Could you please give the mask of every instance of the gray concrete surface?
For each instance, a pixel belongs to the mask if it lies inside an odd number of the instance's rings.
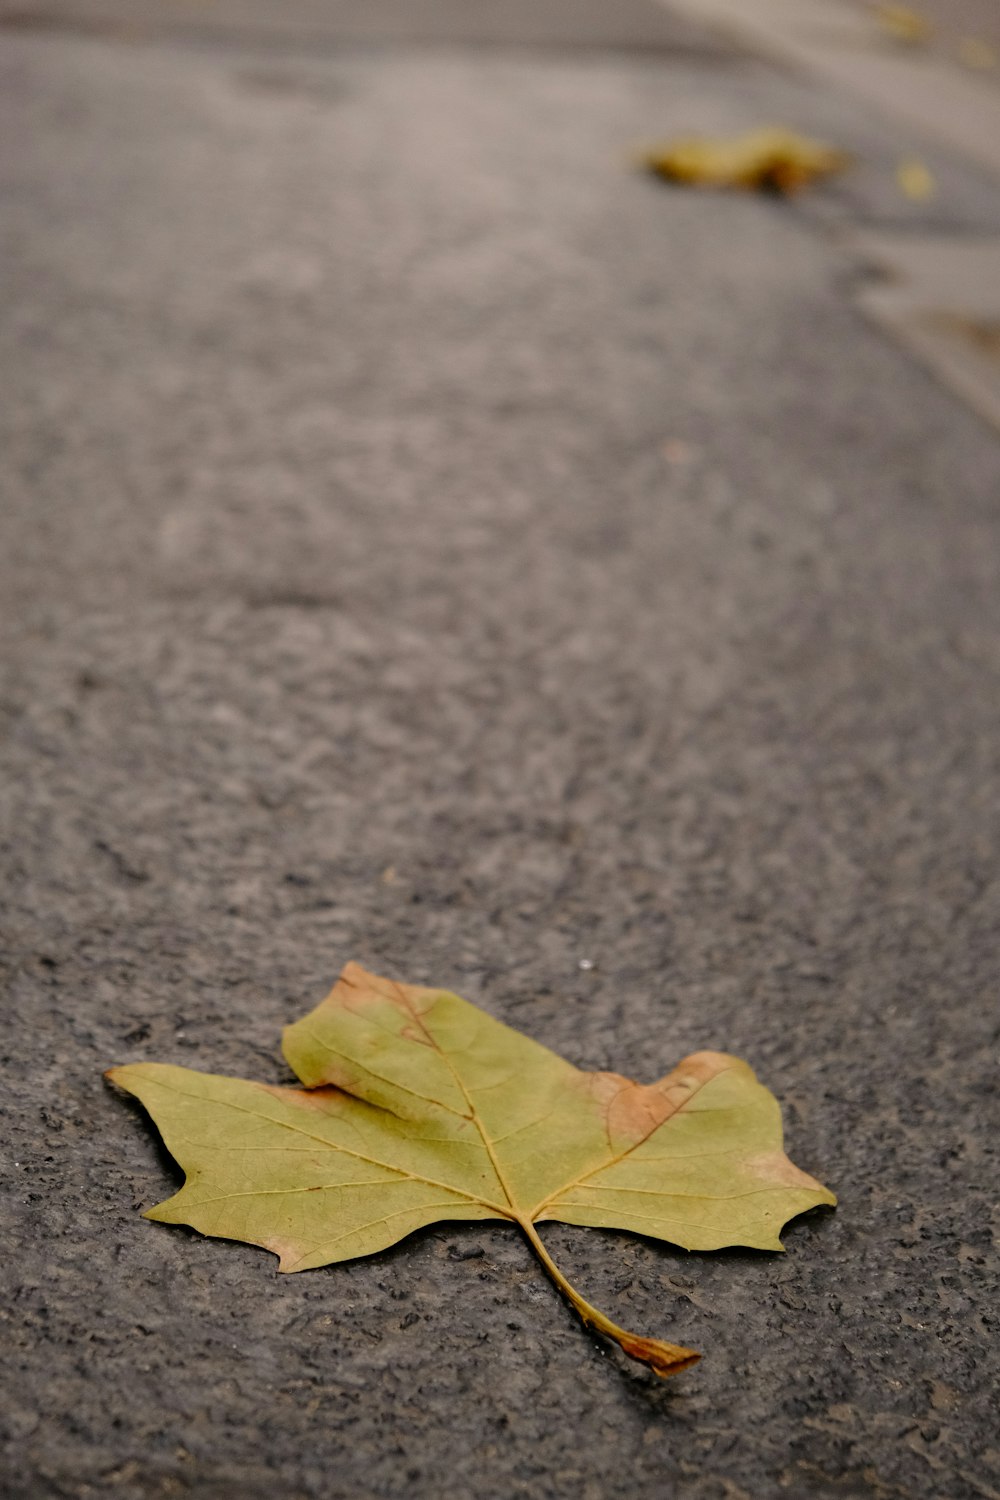
[[[10,1496],[311,1500],[363,1497],[991,1497],[1000,1490],[995,1424],[997,1269],[989,1228],[996,1183],[997,864],[1000,787],[1000,527],[996,436],[854,310],[837,225],[897,212],[873,165],[869,194],[845,182],[799,204],[673,191],[626,170],[627,147],[651,134],[783,118],[891,160],[881,119],[804,79],[737,57],[388,49],[267,50],[237,29],[213,45],[66,34],[7,30],[2,42],[2,403],[4,1138],[2,1483]],[[688,1256],[636,1237],[552,1228],[545,1236],[586,1294],[631,1326],[697,1345],[707,1357],[690,1375],[661,1386],[587,1338],[514,1234],[440,1226],[375,1259],[282,1279],[267,1254],[142,1221],[176,1177],[141,1116],[101,1082],[108,1064],[149,1058],[279,1081],[279,1026],[314,1003],[350,956],[403,978],[446,983],[580,1063],[655,1078],[693,1046],[742,1052],[783,1100],[792,1156],[839,1191],[841,1207],[793,1226],[785,1255]],[[996,225],[997,201],[972,170],[944,160],[956,197],[907,212]]]
[[[285,40],[306,40],[323,47],[348,44],[442,45],[624,50],[719,51],[724,45],[708,31],[646,0],[549,0],[505,0],[500,6],[492,0],[283,0],[279,6],[268,0],[0,0],[0,26],[23,31],[69,30],[137,39],[158,36],[232,40],[233,36],[252,37],[273,47]]]

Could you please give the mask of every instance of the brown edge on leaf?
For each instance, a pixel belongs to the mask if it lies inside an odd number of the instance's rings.
[[[355,1012],[361,1010],[374,999],[378,998],[389,1002],[408,1015],[424,1013],[432,998],[444,992],[439,988],[410,985],[375,974],[353,960],[345,965],[332,988],[321,1004],[337,1006]]]
[[[646,1139],[667,1120],[687,1105],[700,1089],[726,1071],[741,1071],[756,1081],[753,1070],[739,1058],[722,1052],[702,1051],[685,1057],[666,1077],[651,1085],[639,1084],[619,1074],[609,1072],[579,1073],[581,1083],[591,1094],[603,1111],[610,1148],[615,1152],[625,1145],[632,1149]]]

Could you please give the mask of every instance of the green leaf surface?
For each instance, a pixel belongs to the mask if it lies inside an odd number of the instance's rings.
[[[506,1219],[520,1225],[552,1277],[587,1322],[664,1376],[686,1367],[698,1357],[688,1349],[627,1333],[586,1302],[551,1261],[535,1225],[547,1221],[629,1230],[698,1251],[737,1245],[780,1251],[779,1231],[791,1216],[836,1199],[822,1185],[792,1165],[783,1150],[778,1103],[742,1060],[716,1052],[694,1053],[657,1084],[644,1086],[612,1073],[584,1072],[450,992],[394,983],[350,964],[324,1003],[285,1031],[283,1052],[305,1088],[281,1088],[154,1063],[112,1069],[109,1078],[142,1101],[187,1177],[181,1190],[146,1216],[259,1245],[279,1255],[281,1271],[303,1270],[380,1251],[421,1227],[442,1220]]]

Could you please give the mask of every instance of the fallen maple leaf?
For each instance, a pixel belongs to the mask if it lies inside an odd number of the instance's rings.
[[[645,150],[640,160],[645,167],[669,181],[699,186],[768,190],[790,195],[800,190],[812,181],[844,170],[850,161],[846,153],[781,128],[762,128],[733,139],[682,138]]]
[[[779,1231],[789,1218],[835,1197],[791,1163],[782,1150],[779,1106],[743,1061],[717,1052],[694,1053],[658,1083],[646,1087],[612,1073],[584,1072],[450,992],[394,983],[350,963],[324,1003],[284,1032],[283,1051],[305,1089],[273,1086],[164,1065],[140,1064],[111,1069],[107,1077],[143,1102],[187,1177],[179,1193],[146,1213],[148,1218],[262,1246],[280,1256],[280,1271],[299,1271],[376,1252],[437,1220],[509,1220],[521,1227],[552,1279],[587,1323],[664,1377],[690,1366],[699,1356],[689,1349],[626,1332],[586,1301],[555,1266],[535,1227],[544,1220],[629,1230],[702,1251],[737,1245],[780,1251]]]

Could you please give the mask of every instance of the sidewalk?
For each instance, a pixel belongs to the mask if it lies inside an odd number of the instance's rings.
[[[218,1],[118,1],[0,5],[0,371],[0,588],[8,605],[0,677],[4,953],[9,997],[2,1102],[14,1182],[2,1223],[1,1484],[11,1496],[311,1500],[513,1496],[627,1500],[996,1495],[993,1190],[1000,692],[1000,443],[985,418],[857,307],[875,285],[853,247],[861,235],[1000,237],[1000,179],[936,136],[903,131],[859,97],[658,6],[413,7],[288,4]],[[790,1154],[840,1193],[840,1207],[790,1228],[786,1255],[692,1256],[625,1235],[545,1227],[577,1286],[633,1327],[705,1350],[694,1372],[659,1386],[587,1338],[513,1233],[443,1225],[370,1260],[283,1278],[268,1254],[142,1221],[175,1178],[146,1125],[101,1083],[109,1064],[151,1059],[280,1082],[279,1027],[312,1006],[350,957],[398,977],[450,986],[579,1063],[652,1080],[699,1046],[744,1054],[783,1102]],[[781,121],[852,151],[856,172],[798,202],[676,191],[630,170],[630,149],[648,138]],[[915,204],[896,190],[895,165],[912,152],[935,173],[938,197]]]

